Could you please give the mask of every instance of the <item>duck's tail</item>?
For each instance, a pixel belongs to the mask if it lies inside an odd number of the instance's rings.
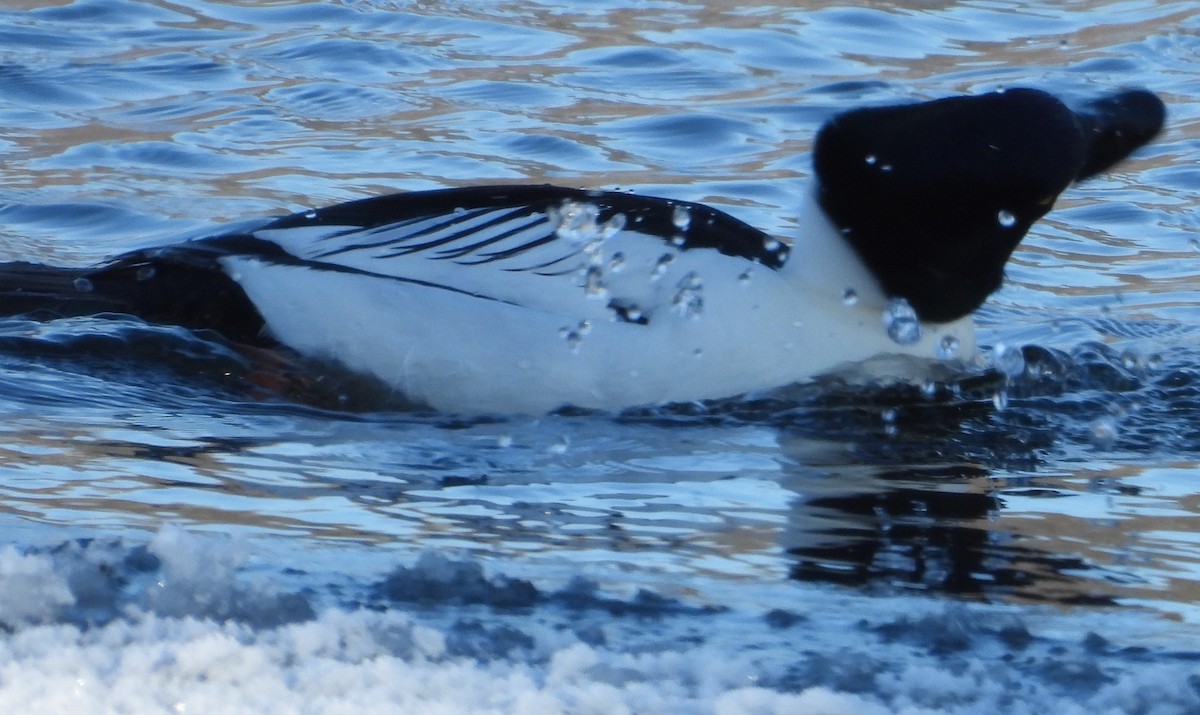
[[[132,316],[152,323],[175,325],[199,330],[214,329],[230,340],[248,345],[271,346],[276,344],[265,332],[263,319],[238,284],[227,275],[216,262],[201,252],[169,251],[130,253],[103,265],[86,268],[59,267],[23,262],[0,263],[0,317],[27,315],[40,319],[48,319],[109,314]]]
[[[0,263],[0,316],[28,315],[48,319],[105,313],[131,313],[131,307],[126,301],[97,291],[91,276],[93,269],[56,267],[24,262]]]

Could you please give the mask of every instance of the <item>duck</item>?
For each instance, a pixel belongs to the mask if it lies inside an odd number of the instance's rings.
[[[1005,263],[1032,226],[1069,186],[1109,169],[1158,134],[1166,118],[1163,102],[1145,89],[1121,89],[1073,106],[1041,89],[1010,88],[977,94],[852,109],[829,118],[815,134],[809,183],[799,194],[796,237],[771,236],[718,209],[688,201],[616,191],[541,185],[489,185],[396,193],[230,226],[197,238],[128,252],[89,268],[70,268],[26,262],[0,263],[0,315],[51,318],[86,315],[116,315],[214,333],[235,344],[288,351],[365,376],[407,402],[456,413],[540,414],[566,407],[613,411],[639,406],[712,400],[756,394],[894,356],[934,364],[963,359],[976,349],[972,314],[1003,284]]]

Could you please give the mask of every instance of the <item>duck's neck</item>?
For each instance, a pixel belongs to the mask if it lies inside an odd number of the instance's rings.
[[[804,194],[798,213],[799,235],[792,247],[788,259],[780,272],[798,284],[823,293],[828,292],[837,299],[862,305],[882,308],[886,300],[879,283],[869,271],[838,229],[825,214],[817,202],[815,187],[810,187]]]

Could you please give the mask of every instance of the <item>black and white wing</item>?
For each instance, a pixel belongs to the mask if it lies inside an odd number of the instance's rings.
[[[668,272],[677,258],[704,248],[729,260],[730,268],[750,262],[777,269],[785,262],[787,248],[764,233],[724,213],[698,204],[612,192],[595,192],[547,186],[493,186],[406,193],[363,200],[283,217],[249,232],[207,239],[203,243],[230,253],[253,251],[266,260],[295,263],[318,269],[355,272],[553,312],[567,309],[577,314],[582,300],[625,319],[630,306],[636,306],[635,323],[675,285]]]

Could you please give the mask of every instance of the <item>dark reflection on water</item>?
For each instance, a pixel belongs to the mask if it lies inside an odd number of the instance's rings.
[[[968,595],[984,590],[983,578],[992,586],[996,573],[985,573],[984,561],[989,552],[989,532],[974,525],[999,511],[1000,501],[992,494],[953,491],[954,486],[968,485],[972,479],[986,479],[988,472],[977,467],[964,466],[887,471],[878,475],[878,480],[904,482],[907,486],[885,484],[881,489],[815,496],[797,506],[793,519],[805,529],[798,537],[814,543],[789,546],[788,551],[799,559],[790,574],[799,580],[824,580],[859,586],[878,582],[917,586],[926,590]]]
[[[1039,601],[1081,605],[1115,605],[1121,589],[1113,589],[1102,581],[1111,574],[1089,563],[1086,548],[1075,554],[1055,554],[1036,547],[1036,542],[1006,532],[999,522],[1004,505],[1003,490],[987,484],[992,475],[984,468],[965,466],[886,471],[877,475],[875,488],[817,496],[800,501],[792,514],[793,526],[784,542],[794,559],[790,577],[804,581],[822,581],[883,590],[916,590],[971,599]]]
[[[1138,483],[1139,468],[1118,468],[1115,480],[1063,473],[1063,462],[1084,465],[1102,455],[1138,455],[1138,461],[1190,464],[1200,450],[1198,436],[1200,373],[1194,367],[1195,354],[1174,355],[1171,364],[1146,365],[1099,343],[1086,343],[1070,353],[1038,347],[1024,349],[1026,371],[1011,380],[993,372],[948,385],[825,393],[788,410],[780,443],[805,469],[781,544],[792,558],[792,578],[886,589],[913,589],[970,598],[1006,599],[1106,606],[1154,593],[1167,598],[1176,563],[1133,535],[1124,546],[1095,536],[1112,529],[1103,514],[1046,506],[1041,525],[1029,528],[1028,516],[1009,506],[1009,501],[1068,500],[1082,492],[1114,495],[1129,504],[1120,518],[1127,533],[1175,529],[1185,532],[1194,513],[1165,499],[1156,504],[1153,481],[1146,492]],[[813,459],[812,444],[841,445],[833,459]],[[1162,509],[1179,509],[1171,519],[1157,516]]]

